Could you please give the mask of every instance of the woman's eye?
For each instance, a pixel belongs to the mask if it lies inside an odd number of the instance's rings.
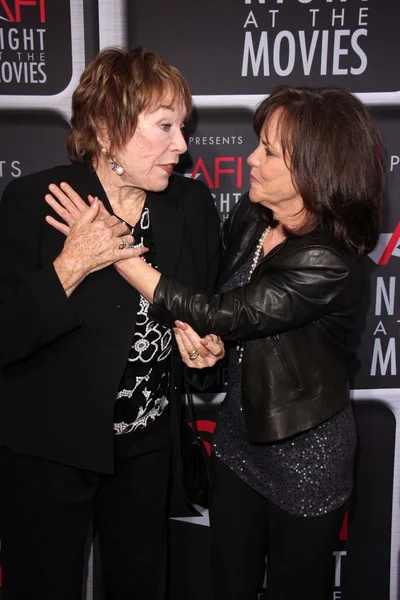
[[[171,127],[171,124],[169,123],[163,123],[165,124],[161,124],[161,128],[165,131],[167,132],[170,131]]]
[[[265,151],[267,156],[273,156],[273,154],[269,148],[267,147],[266,146]]]

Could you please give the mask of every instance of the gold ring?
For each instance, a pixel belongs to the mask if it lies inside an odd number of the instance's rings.
[[[195,360],[199,355],[197,351],[198,350],[193,349],[192,351],[188,352],[189,359],[191,360]]]
[[[122,243],[119,244],[118,249],[123,250],[129,248],[131,248],[131,245],[129,243],[128,244],[124,238],[121,238],[122,242]]]

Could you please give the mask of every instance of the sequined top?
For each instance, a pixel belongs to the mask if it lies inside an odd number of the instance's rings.
[[[221,407],[215,431],[213,448],[216,456],[246,483],[266,498],[292,514],[309,517],[325,514],[341,506],[351,495],[353,484],[353,463],[356,444],[356,432],[352,409],[350,405],[317,427],[282,441],[265,444],[250,444],[246,430],[241,394],[242,366],[239,362],[239,351],[235,346],[228,350],[228,394]],[[225,292],[243,285],[247,282],[253,256],[253,252],[249,258],[236,273],[224,285],[221,290]]]

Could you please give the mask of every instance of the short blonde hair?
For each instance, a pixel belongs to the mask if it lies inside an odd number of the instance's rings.
[[[97,159],[100,151],[98,140],[98,128],[103,125],[107,129],[110,151],[121,148],[135,132],[139,114],[145,111],[156,110],[166,95],[182,101],[186,109],[186,117],[190,115],[192,108],[191,94],[187,83],[182,74],[159,55],[141,47],[126,49],[111,47],[101,51],[82,73],[79,83],[73,94],[72,103],[71,131],[68,138],[67,147],[69,158],[74,162]]]

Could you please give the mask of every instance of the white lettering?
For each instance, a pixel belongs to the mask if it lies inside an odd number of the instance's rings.
[[[263,70],[262,74],[265,76],[270,76],[269,67],[268,44],[268,36],[266,31],[262,32],[256,57],[254,51],[252,33],[247,31],[245,35],[245,41],[242,66],[242,76],[247,76],[248,70],[249,57],[250,57],[252,68],[252,74],[257,76],[260,70],[261,62],[263,63]]]
[[[389,294],[386,287],[385,282],[383,277],[377,277],[376,284],[376,291],[375,314],[377,316],[381,316],[382,312],[382,299],[383,299],[386,309],[387,314],[391,316],[394,315],[395,293],[396,277],[392,276],[389,279]]]
[[[253,12],[251,10],[248,16],[244,25],[244,29],[245,28],[249,25],[256,25],[254,26],[258,28],[258,25]]]
[[[374,336],[378,333],[382,333],[385,335],[387,335],[387,333],[382,322],[383,321],[380,321],[377,326],[373,334]]]
[[[368,61],[365,53],[360,47],[357,42],[360,36],[367,36],[367,30],[363,29],[359,29],[353,33],[351,40],[351,45],[356,54],[360,57],[360,66],[357,68],[351,67],[350,70],[351,74],[355,75],[359,75],[366,70]]]
[[[378,362],[379,360],[380,374],[385,376],[390,362],[390,375],[397,375],[396,364],[396,353],[395,338],[391,338],[390,337],[385,356],[383,354],[382,343],[380,338],[376,338],[374,344],[370,375],[372,376],[376,376]]]
[[[282,76],[286,76],[290,74],[294,68],[295,60],[296,48],[295,43],[295,39],[292,33],[288,31],[281,31],[276,37],[274,45],[273,56],[273,62],[275,71],[278,75]],[[280,61],[281,48],[281,44],[283,39],[287,39],[288,43],[288,60],[286,68],[282,68]]]

